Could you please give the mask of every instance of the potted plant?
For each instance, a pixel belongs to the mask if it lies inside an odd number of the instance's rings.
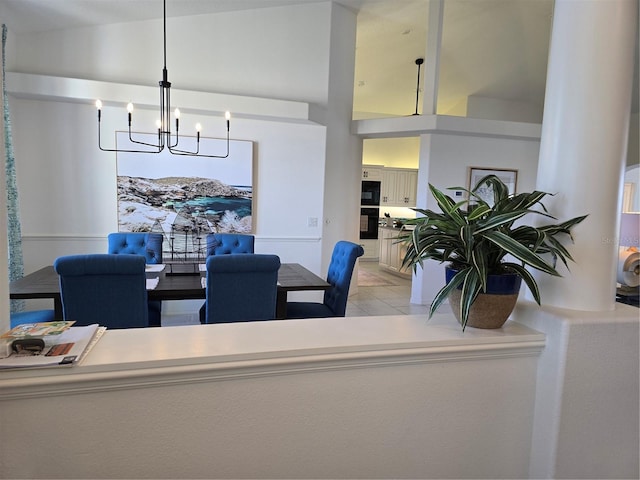
[[[407,221],[404,225],[414,225],[414,230],[406,230],[397,238],[408,247],[402,265],[411,266],[414,270],[428,258],[448,263],[446,284],[435,296],[429,311],[429,319],[445,299],[449,298],[452,308],[464,330],[467,325],[482,328],[501,328],[515,306],[522,279],[530,290],[536,302],[540,305],[540,292],[535,279],[525,267],[530,267],[554,276],[561,276],[554,267],[558,258],[566,265],[573,258],[556,237],[564,234],[571,238],[571,228],[584,220],[586,216],[576,217],[562,223],[536,227],[516,222],[529,213],[557,220],[547,212],[541,200],[550,193],[538,191],[509,195],[507,186],[495,175],[488,175],[480,180],[471,191],[457,186],[448,189],[467,191],[468,199],[457,202],[430,184],[430,191],[442,212],[438,213],[430,210],[413,209],[424,216]],[[493,191],[493,205],[489,204],[479,192]],[[492,290],[496,286],[501,287],[511,283],[510,290]],[[498,312],[496,320],[484,318]],[[541,255],[551,255],[551,261],[545,260]],[[542,210],[531,209],[538,205]]]

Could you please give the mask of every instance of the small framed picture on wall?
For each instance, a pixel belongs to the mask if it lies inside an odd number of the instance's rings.
[[[517,170],[509,169],[486,168],[470,167],[469,172],[468,190],[472,190],[482,178],[488,175],[496,175],[508,188],[509,194],[516,194],[517,178]],[[491,205],[493,204],[493,191],[491,187],[485,185],[476,191],[476,194],[482,198],[486,202]]]

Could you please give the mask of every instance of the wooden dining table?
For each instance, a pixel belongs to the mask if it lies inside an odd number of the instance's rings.
[[[58,275],[52,266],[47,266],[9,283],[10,299],[54,299],[55,319],[63,319],[63,314]],[[162,272],[147,272],[147,278],[160,278],[155,288],[147,290],[148,300],[183,300],[206,299],[206,292],[202,280],[206,273],[197,270],[192,274],[173,275]],[[286,309],[288,292],[295,291],[310,291],[327,290],[332,286],[323,279],[301,265],[296,263],[282,263],[278,275],[276,318],[281,319],[286,318]]]

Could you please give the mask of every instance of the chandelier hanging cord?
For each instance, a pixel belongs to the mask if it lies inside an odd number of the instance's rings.
[[[200,153],[200,134],[201,128],[200,123],[196,124],[196,146],[195,151],[184,150],[177,147],[180,141],[179,134],[179,127],[180,111],[177,107],[174,112],[175,122],[175,140],[172,144],[172,133],[170,129],[171,115],[171,107],[170,94],[171,84],[168,79],[167,60],[166,4],[166,0],[163,0],[163,66],[162,79],[159,83],[160,91],[160,118],[157,122],[157,131],[158,139],[157,143],[150,143],[135,139],[132,130],[132,122],[133,104],[129,102],[127,106],[128,126],[128,136],[131,143],[141,145],[149,148],[140,150],[132,149],[104,148],[101,143],[101,116],[102,102],[97,99],[96,104],[98,112],[98,145],[100,150],[112,152],[143,153],[160,153],[166,146],[170,153],[175,155],[196,156],[212,158],[227,158],[229,154],[230,134],[230,112],[225,112],[226,126],[226,153],[222,155],[209,155]]]

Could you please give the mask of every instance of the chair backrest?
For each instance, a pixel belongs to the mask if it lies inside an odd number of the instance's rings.
[[[217,255],[209,256],[206,261],[207,278],[206,282],[206,323],[221,323],[243,321],[268,320],[275,318],[276,308],[278,271],[280,266],[280,260],[277,255],[259,254],[235,254],[233,255]]]
[[[253,235],[228,233],[207,234],[207,256],[215,255],[238,254],[238,253],[243,254],[254,253],[254,248],[255,238]]]
[[[108,235],[108,254],[131,254],[144,256],[147,264],[158,264],[163,262],[162,253],[163,235],[159,233],[125,232],[117,232]]]
[[[327,282],[331,284],[331,288],[325,291],[324,298],[324,303],[333,311],[336,316],[345,316],[349,290],[356,259],[364,254],[363,247],[354,243],[346,241],[338,241],[334,247],[327,275]]]
[[[59,274],[64,320],[76,320],[76,325],[87,325],[97,323],[110,329],[140,327],[148,327],[148,315],[145,264],[145,257],[138,255],[96,254],[58,257],[54,263],[54,269]]]

